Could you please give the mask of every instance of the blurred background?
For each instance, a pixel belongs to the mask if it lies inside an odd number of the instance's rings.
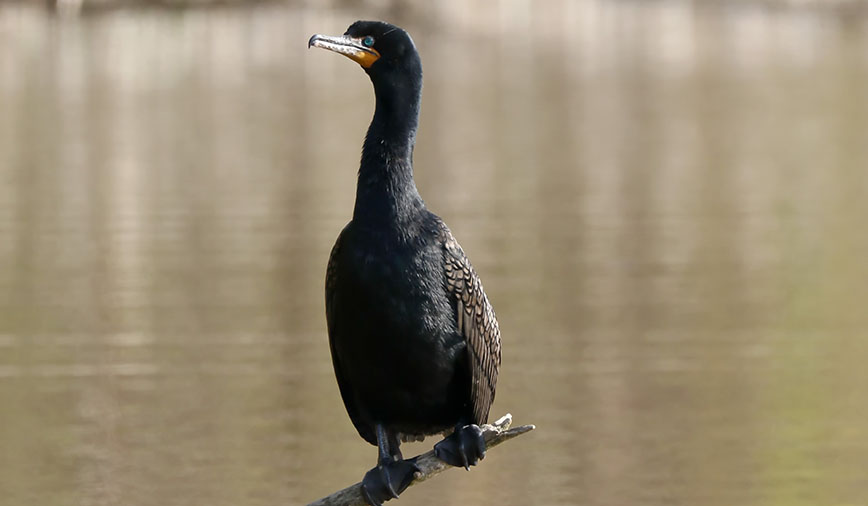
[[[376,450],[359,439],[344,410],[333,375],[325,331],[323,284],[328,251],[351,214],[361,141],[374,107],[371,84],[357,65],[332,53],[305,48],[312,33],[340,34],[356,18],[386,19],[409,29],[423,57],[425,88],[415,163],[418,187],[430,207],[445,218],[480,272],[502,325],[504,354],[493,418],[508,412],[539,430],[497,449],[471,473],[453,471],[405,492],[399,505],[864,505],[868,494],[868,232],[868,4],[854,1],[492,1],[255,2],[60,0],[0,3],[0,505],[246,506],[303,504],[359,480],[375,462]],[[435,439],[406,447],[405,456],[428,450]]]

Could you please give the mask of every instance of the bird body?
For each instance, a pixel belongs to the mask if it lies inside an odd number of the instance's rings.
[[[332,354],[342,392],[352,419],[361,436],[376,445],[373,425],[380,422],[394,429],[406,440],[451,429],[470,404],[470,393],[466,342],[458,332],[451,301],[445,290],[432,281],[443,276],[443,246],[438,239],[440,220],[426,211],[418,233],[377,230],[352,222],[342,231],[332,255],[334,282],[329,311]]]
[[[347,412],[362,438],[379,448],[378,466],[366,474],[362,488],[369,503],[376,505],[396,496],[412,481],[416,464],[402,459],[399,441],[452,430],[452,434],[434,446],[438,456],[450,464],[468,467],[484,456],[485,445],[478,425],[485,423],[494,394],[500,362],[500,335],[494,312],[467,257],[442,220],[427,209],[413,181],[412,155],[418,123],[422,85],[422,64],[411,37],[401,29],[382,22],[355,22],[342,37],[314,35],[308,44],[344,54],[360,64],[372,79],[377,105],[363,146],[353,218],[340,234],[330,255],[326,278],[326,310],[330,345],[336,378]]]

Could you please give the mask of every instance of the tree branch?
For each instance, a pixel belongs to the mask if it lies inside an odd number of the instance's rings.
[[[535,425],[524,425],[510,429],[512,418],[511,414],[506,414],[492,424],[487,424],[482,427],[487,450],[504,442],[534,429]],[[308,506],[368,506],[361,492],[361,483],[359,482],[309,504]],[[420,483],[452,467],[437,458],[432,450],[416,457],[416,463],[422,472],[417,472],[410,486]]]

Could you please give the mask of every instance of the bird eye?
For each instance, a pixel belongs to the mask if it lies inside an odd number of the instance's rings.
[[[363,39],[362,44],[367,47],[371,47],[373,46],[375,41],[373,37],[369,36],[367,36]]]

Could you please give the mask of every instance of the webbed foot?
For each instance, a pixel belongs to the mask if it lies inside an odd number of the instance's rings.
[[[478,425],[470,424],[456,429],[452,434],[436,444],[434,448],[437,457],[450,465],[458,467],[463,467],[469,470],[469,466],[474,465],[485,456],[486,445],[482,434],[482,430]]]
[[[381,506],[383,502],[399,496],[410,484],[414,478],[414,474],[420,470],[413,460],[397,460],[389,462],[382,462],[367,472],[362,481],[362,492],[370,506]]]

